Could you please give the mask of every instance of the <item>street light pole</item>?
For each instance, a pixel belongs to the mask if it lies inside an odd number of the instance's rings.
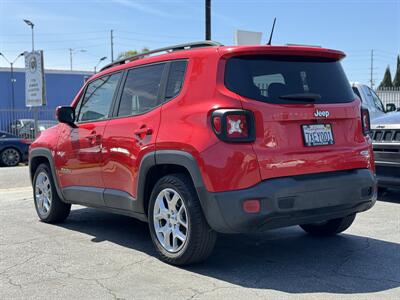
[[[34,23],[33,23],[30,21],[26,19],[22,20],[29,26],[31,27],[32,39],[32,52],[34,52]]]
[[[70,70],[72,71],[73,68],[72,63],[72,53],[73,49],[71,48],[69,48],[70,56]]]
[[[33,108],[34,116],[34,137],[35,139],[38,133],[38,109],[36,106]],[[23,21],[29,26],[31,27],[32,37],[32,55],[34,52],[34,23],[29,20],[25,19]]]
[[[69,48],[70,56],[70,69],[72,72],[73,68],[73,53],[76,52],[85,52],[88,50],[82,49],[77,49]]]
[[[8,60],[8,59],[4,54],[0,53],[0,57],[1,55],[10,65],[11,89],[11,99],[12,117],[14,121],[15,98],[15,84],[16,80],[14,77],[14,64],[18,59],[20,57],[24,55],[24,53],[20,53],[12,62]]]
[[[32,23],[31,27],[32,31],[31,29],[32,37],[32,52],[34,52],[34,24]]]
[[[11,84],[12,90],[11,88],[12,100],[12,107],[11,105],[12,111],[12,121],[14,121],[15,117],[14,113],[15,105],[15,81],[16,81],[14,77],[14,72],[13,68],[14,62],[12,62],[10,63],[11,71]]]
[[[96,75],[96,70],[100,63],[106,59],[107,59],[107,57],[103,57],[101,58],[100,58],[98,62],[94,67],[94,72]]]

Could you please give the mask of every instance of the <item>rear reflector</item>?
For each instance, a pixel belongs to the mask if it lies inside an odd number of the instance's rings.
[[[243,210],[247,213],[259,213],[261,208],[260,201],[258,200],[245,200],[243,203]]]
[[[215,116],[217,117],[213,117],[213,126],[217,134],[220,134],[221,132],[221,117],[219,116]]]

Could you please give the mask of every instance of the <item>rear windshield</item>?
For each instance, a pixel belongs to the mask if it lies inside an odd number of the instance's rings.
[[[264,102],[282,104],[311,103],[342,103],[354,101],[355,97],[339,61],[325,58],[285,56],[241,56],[230,58],[227,62],[225,70],[225,84],[228,89],[242,96]]]

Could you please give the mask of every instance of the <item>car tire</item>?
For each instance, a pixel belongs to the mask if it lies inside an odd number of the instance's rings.
[[[303,230],[308,233],[315,236],[331,236],[342,232],[349,228],[352,224],[354,220],[356,215],[354,214],[341,218],[334,219],[321,223],[309,224],[299,225]]]
[[[47,164],[40,164],[36,170],[33,180],[33,188],[34,202],[37,213],[41,221],[48,223],[58,223],[64,221],[68,216],[70,212],[71,208],[71,204],[68,204],[62,201],[59,197],[56,190],[53,177],[50,169]]]
[[[210,255],[216,243],[217,233],[210,228],[204,216],[196,191],[190,178],[183,174],[172,174],[163,177],[156,183],[151,194],[148,211],[149,227],[152,240],[161,259],[166,262],[173,265],[184,265],[196,263],[203,261]]]
[[[4,149],[0,154],[0,160],[2,165],[5,166],[10,167],[17,166],[21,161],[21,154],[17,149],[11,147]]]

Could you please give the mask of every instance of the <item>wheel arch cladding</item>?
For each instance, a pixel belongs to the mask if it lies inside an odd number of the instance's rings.
[[[183,173],[189,176],[195,188],[201,204],[203,206],[200,196],[202,194],[198,191],[204,189],[204,185],[196,159],[192,155],[187,152],[179,150],[159,150],[146,154],[143,158],[140,166],[138,184],[138,200],[141,201],[141,212],[147,214],[148,205],[152,189],[159,179],[168,174],[179,173]]]
[[[64,201],[64,198],[61,191],[56,173],[53,156],[52,155],[50,150],[46,148],[35,148],[30,151],[29,160],[29,170],[31,181],[33,184],[33,180],[36,170],[40,164],[44,163],[48,164],[52,174],[53,179],[56,189],[57,193],[60,198],[60,199]]]

